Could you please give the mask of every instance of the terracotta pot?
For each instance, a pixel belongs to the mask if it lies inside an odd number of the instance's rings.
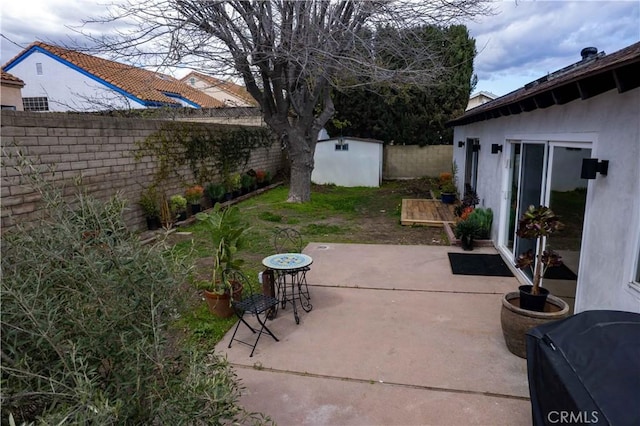
[[[219,294],[205,290],[204,289],[203,294],[206,301],[210,312],[216,316],[222,318],[228,318],[234,315],[234,311],[230,304],[230,295],[227,293],[223,294]]]
[[[548,295],[545,305],[544,312],[536,312],[520,308],[520,292],[512,292],[504,295],[502,300],[501,321],[502,330],[506,345],[510,352],[522,358],[526,358],[526,333],[531,329],[541,325],[563,319],[569,316],[569,305],[561,299],[552,295]]]
[[[230,302],[230,294],[228,293],[220,294],[204,290],[203,294],[211,313],[220,318],[228,318],[234,315],[234,310]],[[241,300],[242,296],[242,286],[238,283],[232,282],[233,290],[233,300]]]

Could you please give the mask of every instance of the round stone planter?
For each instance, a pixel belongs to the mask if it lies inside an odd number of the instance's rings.
[[[526,333],[531,329],[538,326],[565,318],[569,316],[569,305],[561,299],[552,295],[548,295],[544,312],[530,311],[519,307],[520,297],[519,292],[512,292],[504,295],[502,300],[501,319],[502,330],[506,345],[510,352],[522,358],[526,358]]]

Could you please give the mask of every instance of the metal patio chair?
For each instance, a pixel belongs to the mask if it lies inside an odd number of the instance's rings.
[[[277,337],[270,331],[265,322],[270,311],[277,306],[278,300],[274,297],[262,294],[259,287],[254,288],[246,276],[239,271],[235,270],[225,270],[223,273],[223,281],[232,283],[232,285],[242,285],[242,296],[240,300],[232,300],[231,304],[239,320],[237,324],[228,346],[230,348],[234,340],[245,345],[252,347],[250,357],[252,357],[261,335],[265,333],[269,334],[275,341],[279,341]],[[254,342],[250,342],[245,341],[235,338],[236,334],[241,323],[245,324],[254,334],[258,334]],[[245,318],[246,313],[255,316],[260,326],[259,332],[247,322]]]

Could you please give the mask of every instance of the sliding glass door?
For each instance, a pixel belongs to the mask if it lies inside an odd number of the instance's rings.
[[[582,160],[591,156],[590,144],[584,143],[537,141],[514,141],[510,143],[509,161],[508,189],[504,202],[508,203],[505,209],[509,215],[503,223],[504,228],[501,246],[510,253],[510,257],[514,260],[521,254],[529,250],[536,251],[536,242],[519,238],[516,233],[518,219],[530,205],[549,205],[565,224],[565,230],[549,239],[546,243],[547,247],[560,252],[569,268],[577,275],[587,190],[587,181],[580,178]],[[531,271],[525,269],[524,273],[531,277]]]
[[[579,259],[582,239],[588,181],[580,177],[582,160],[591,157],[591,148],[569,147],[551,143],[551,151],[549,180],[546,203],[560,218],[565,227],[561,232],[551,235],[546,242],[547,249],[554,250],[560,254],[566,267],[577,276],[579,269]]]

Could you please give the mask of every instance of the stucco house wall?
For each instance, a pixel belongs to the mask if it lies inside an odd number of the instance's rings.
[[[566,104],[459,126],[454,128],[454,141],[464,141],[468,138],[478,138],[481,146],[479,153],[477,191],[482,205],[493,209],[496,214],[491,236],[498,247],[501,239],[500,229],[507,218],[506,200],[508,191],[510,141],[562,141],[591,143],[591,157],[609,161],[609,172],[607,176],[600,175],[594,180],[589,180],[576,299],[575,312],[596,309],[608,309],[640,312],[640,288],[637,284],[640,242],[640,121],[640,88],[620,94],[614,89],[589,99],[572,101]],[[462,171],[465,164],[465,147],[454,146],[454,159]],[[503,144],[503,153],[491,154],[491,144]],[[459,178],[460,192],[463,189]]]
[[[241,107],[252,106],[240,98],[229,93],[223,90],[195,77],[190,77],[187,83],[193,87],[222,102],[226,105],[230,106]],[[193,78],[193,85],[192,83]]]
[[[22,88],[24,87],[24,83],[20,80],[13,76],[2,71],[2,79],[0,82],[0,96],[1,104],[3,109],[9,109],[13,108],[18,111],[23,111],[22,96]]]
[[[92,111],[106,109],[137,109],[146,107],[141,103],[132,97],[126,96],[120,92],[107,87],[85,74],[60,62],[41,52],[34,52],[11,68],[11,73],[18,75],[26,84],[22,91],[22,97],[48,97],[49,111],[55,112],[70,111]],[[37,63],[41,64],[42,75],[38,74]]]
[[[382,179],[383,149],[383,142],[375,140],[351,138],[345,137],[342,146],[348,145],[348,150],[337,150],[335,145],[340,145],[339,139],[335,138],[318,141],[314,155],[315,167],[312,173],[312,182],[319,184],[333,184],[348,187],[362,186],[369,187],[379,187]]]
[[[14,107],[18,111],[23,111],[21,88],[16,86],[2,85],[0,89],[0,99],[2,99],[2,106],[5,107],[5,106]]]

